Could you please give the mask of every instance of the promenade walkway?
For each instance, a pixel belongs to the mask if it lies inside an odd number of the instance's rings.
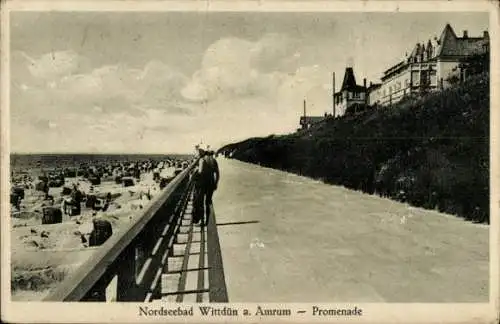
[[[45,300],[52,301],[115,301],[214,302],[386,302],[435,302],[487,302],[489,297],[489,227],[464,221],[457,217],[417,208],[376,196],[372,196],[280,171],[222,158],[218,162],[222,174],[207,228],[192,224],[193,198],[190,174],[193,164],[172,181],[126,229],[111,238]]]
[[[220,185],[214,197],[214,207],[229,302],[467,302],[484,302],[488,300],[489,254],[488,226],[472,224],[456,217],[416,208],[389,200],[329,185],[302,177],[237,161],[220,158],[219,163],[222,175]]]

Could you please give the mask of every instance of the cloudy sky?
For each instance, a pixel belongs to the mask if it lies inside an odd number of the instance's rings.
[[[11,15],[11,152],[142,152],[146,153],[191,152],[194,145],[201,141],[214,147],[253,136],[287,133],[297,129],[304,97],[310,114],[323,114],[331,111],[331,73],[336,72],[336,86],[338,91],[347,64],[352,64],[359,85],[364,77],[371,81],[377,81],[382,71],[395,63],[417,43],[439,35],[448,21],[459,35],[465,28],[471,36],[482,35],[482,31],[488,29],[488,15],[478,13],[370,13],[187,13],[93,13],[49,13],[17,12]]]

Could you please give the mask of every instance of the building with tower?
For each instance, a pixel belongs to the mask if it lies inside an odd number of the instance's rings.
[[[400,61],[384,71],[380,81],[376,83],[370,82],[368,87],[364,78],[362,86],[357,84],[352,63],[347,66],[340,90],[336,93],[335,80],[335,72],[332,78],[332,108],[334,117],[339,117],[349,114],[355,114],[368,108],[391,105],[398,102],[407,95],[420,95],[427,92],[440,90],[449,87],[454,79],[460,81],[466,79],[471,67],[461,63],[472,56],[489,53],[489,36],[488,31],[484,31],[481,37],[469,37],[467,30],[463,31],[462,37],[458,37],[450,25],[446,24],[439,38],[435,36],[423,43],[417,43]],[[320,123],[330,115],[320,116],[307,116],[304,102],[304,114],[299,121],[303,130]]]
[[[352,67],[347,67],[345,71],[344,78],[342,84],[341,89],[333,94],[333,115],[337,117],[345,115],[346,112],[352,108],[362,107],[366,105],[367,95],[366,79],[363,80],[363,85],[357,85],[355,77],[354,72]],[[333,77],[333,89],[335,89],[335,77]]]

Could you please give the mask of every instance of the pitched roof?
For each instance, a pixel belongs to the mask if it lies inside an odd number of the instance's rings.
[[[383,85],[380,83],[376,83],[374,84],[370,84],[369,88],[368,86],[368,91],[371,91],[379,88]]]
[[[444,29],[439,40],[440,47],[437,56],[443,57],[458,56],[469,56],[477,53],[482,51],[482,45],[489,41],[483,37],[457,37],[451,26],[447,24]]]
[[[409,55],[405,55],[405,59],[395,64],[384,71],[381,80],[383,81],[403,69],[417,58],[424,61],[438,57],[443,57],[454,58],[468,56],[484,52],[483,46],[488,45],[489,43],[489,35],[487,31],[485,31],[482,37],[458,37],[450,25],[447,23],[439,39],[435,37],[427,41],[427,46],[425,42],[416,44]]]
[[[343,81],[342,85],[341,90],[349,90],[356,87],[356,82],[354,74],[353,69],[352,67],[347,67],[345,72]]]
[[[383,72],[382,80],[386,78],[387,78],[387,76],[391,75],[395,72],[399,71],[402,68],[406,66],[406,62],[404,61],[400,61]]]
[[[320,122],[326,118],[323,116],[305,116],[307,117],[301,116],[300,119],[300,124],[307,123],[311,123],[311,124],[315,123]]]
[[[357,85],[352,67],[347,67],[345,72],[343,81],[342,86],[339,93],[345,90],[357,92],[361,92],[365,91],[365,87],[363,86]]]
[[[428,50],[432,48],[432,43],[430,39],[429,39],[426,46],[426,50]]]
[[[417,43],[415,48],[414,49],[411,54],[411,56],[417,55],[421,55],[423,52],[423,48],[424,50],[423,46],[419,43]]]

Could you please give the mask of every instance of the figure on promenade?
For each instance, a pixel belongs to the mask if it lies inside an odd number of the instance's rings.
[[[207,225],[208,223],[212,202],[213,193],[217,188],[220,177],[220,173],[217,161],[214,157],[214,152],[212,151],[199,149],[199,162],[193,175],[195,188],[194,187],[193,212],[193,220],[195,224],[201,223],[201,225]]]

